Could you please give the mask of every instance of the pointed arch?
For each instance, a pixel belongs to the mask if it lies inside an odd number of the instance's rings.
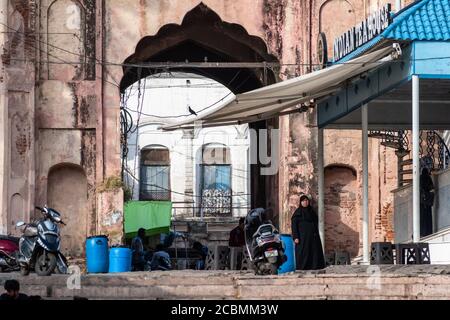
[[[186,62],[204,62],[206,58],[210,62],[277,62],[276,57],[270,54],[266,45],[261,38],[250,35],[241,25],[225,22],[212,9],[201,3],[186,14],[181,24],[169,24],[162,26],[155,35],[142,38],[137,45],[134,53],[125,60],[123,69],[124,75],[120,86],[122,91],[136,81],[160,70],[150,70],[146,68],[141,69],[132,65],[147,62]],[[235,93],[244,92],[263,86],[263,70],[240,69],[238,75],[236,69],[226,69],[222,68],[210,69],[179,68],[173,70],[195,73],[215,80],[226,86]],[[273,71],[268,71],[268,83],[275,83],[277,78]],[[201,30],[208,30],[208,32],[201,32]]]

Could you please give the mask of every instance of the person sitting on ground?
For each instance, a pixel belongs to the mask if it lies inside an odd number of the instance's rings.
[[[187,238],[185,234],[183,233],[178,232],[170,230],[169,233],[165,234],[161,234],[161,242],[165,248],[168,248],[172,246],[174,242],[177,238],[181,238],[184,240]]]
[[[138,230],[137,237],[133,238],[131,246],[132,252],[132,260],[133,270],[136,271],[144,271],[146,263],[145,254],[143,243],[145,236],[145,229],[141,228]]]
[[[172,269],[171,262],[169,254],[165,251],[165,248],[163,244],[159,244],[156,246],[156,250],[154,254],[150,263],[151,270],[160,270],[164,271]]]
[[[0,296],[0,300],[4,301],[13,300],[29,300],[29,298],[27,295],[20,293],[20,285],[18,281],[16,280],[6,280],[4,287],[6,293]]]
[[[244,230],[245,218],[243,217],[239,219],[239,225],[233,229],[230,233],[229,238],[229,247],[241,247],[245,245],[245,237]]]
[[[193,243],[193,247],[192,248],[202,257],[196,263],[196,270],[204,270],[205,268],[205,263],[208,253],[208,248],[200,243],[200,242],[197,241]]]

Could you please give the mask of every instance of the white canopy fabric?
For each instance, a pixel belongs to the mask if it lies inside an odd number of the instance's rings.
[[[321,70],[255,90],[233,96],[217,106],[196,116],[177,123],[164,125],[160,128],[164,130],[189,129],[198,126],[204,127],[240,124],[264,120],[277,116],[282,112],[298,109],[298,105],[322,98],[338,90],[342,83],[371,69],[376,68],[398,57],[399,51],[398,43],[391,46],[370,53],[342,64],[338,64]]]

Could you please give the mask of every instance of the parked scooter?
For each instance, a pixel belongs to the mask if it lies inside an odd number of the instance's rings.
[[[256,274],[263,275],[272,275],[277,274],[278,269],[287,259],[284,253],[284,248],[278,231],[267,217],[267,210],[262,208],[258,208],[250,211],[246,217],[244,230],[245,234],[246,246],[250,259],[255,267]]]
[[[19,238],[8,236],[4,236],[0,235],[0,272],[6,272],[19,271],[19,266],[17,262],[17,256],[19,249]]]
[[[59,213],[55,210],[44,206],[44,208],[36,207],[44,216],[38,222],[27,224],[23,222],[18,222],[16,227],[24,227],[23,234],[19,242],[19,247],[18,262],[20,266],[20,271],[22,275],[28,275],[33,268],[37,274],[41,276],[47,276],[51,274],[56,270],[60,273],[67,274],[67,260],[60,251],[60,234],[58,224],[64,224]]]

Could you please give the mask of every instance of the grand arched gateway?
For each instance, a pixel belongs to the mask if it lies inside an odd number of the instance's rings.
[[[77,192],[87,191],[86,230],[87,235],[108,233],[113,243],[121,242],[123,234],[123,194],[120,181],[121,166],[120,107],[121,92],[137,80],[155,72],[161,72],[171,63],[186,63],[174,71],[186,71],[199,74],[218,81],[235,93],[241,93],[318,69],[316,50],[316,37],[321,32],[326,33],[330,45],[333,37],[344,32],[375,9],[376,3],[392,1],[323,0],[319,1],[267,0],[224,1],[214,0],[139,1],[63,0],[9,0],[1,2],[0,27],[1,68],[4,75],[0,80],[0,233],[12,233],[10,220],[23,215],[11,214],[11,210],[24,210],[24,219],[34,216],[33,206],[49,203],[49,178],[52,184],[50,190],[56,190],[58,181],[49,176],[50,169],[69,163],[83,171],[87,181]],[[291,215],[302,192],[317,195],[318,175],[317,167],[316,114],[312,108],[307,111],[252,124],[253,128],[280,129],[279,169],[276,175],[261,178],[256,167],[252,172],[252,206],[273,206],[282,232],[289,232]],[[393,201],[389,192],[396,184],[395,151],[382,147],[377,139],[371,142],[371,156],[382,163],[371,165],[370,171],[385,177],[375,182],[381,191],[371,189],[372,201],[371,220],[376,227],[372,239],[391,237],[389,223],[379,218],[380,214],[390,215]],[[335,132],[330,130],[325,136],[326,164],[338,163],[354,168],[360,177],[361,161],[360,134],[351,130]],[[209,62],[254,64],[253,67],[230,68],[197,68],[188,64]],[[358,203],[361,192],[353,189]],[[344,17],[338,25],[333,17]],[[359,186],[359,179],[350,185]],[[64,215],[66,208],[58,208]]]

